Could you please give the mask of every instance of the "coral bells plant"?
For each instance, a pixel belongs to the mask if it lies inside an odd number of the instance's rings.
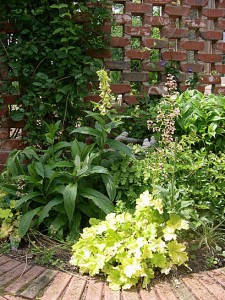
[[[73,247],[73,254],[71,260],[71,264],[79,267],[81,273],[88,273],[92,276],[101,273],[105,274],[110,287],[114,290],[122,289],[128,289],[141,281],[144,288],[146,288],[153,277],[156,269],[161,269],[161,273],[168,274],[173,266],[185,264],[188,259],[187,253],[185,251],[185,245],[177,241],[177,232],[183,229],[188,229],[188,223],[175,214],[169,215],[164,212],[161,198],[146,191],[136,200],[136,209],[133,214],[126,212],[119,214],[112,213],[107,215],[105,220],[90,219],[91,227],[84,229],[83,233],[78,241]]]

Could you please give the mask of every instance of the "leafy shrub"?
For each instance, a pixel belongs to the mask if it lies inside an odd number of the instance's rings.
[[[92,79],[96,79],[96,70],[101,67],[101,62],[88,55],[89,51],[105,48],[107,41],[106,35],[101,29],[106,19],[110,18],[109,9],[105,4],[105,0],[79,1],[33,1],[13,0],[8,3],[1,1],[0,6],[1,13],[0,21],[4,22],[8,20],[13,23],[16,30],[7,46],[7,55],[5,55],[5,48],[2,42],[0,49],[0,55],[10,68],[9,76],[18,80],[18,88],[16,92],[11,86],[11,80],[5,81],[0,88],[1,92],[10,94],[15,92],[20,93],[20,106],[10,112],[13,120],[18,121],[25,119],[27,133],[26,138],[30,144],[40,144],[45,130],[44,122],[53,123],[62,119],[61,130],[66,137],[83,115],[82,110],[86,106],[82,98],[89,92],[87,87]],[[5,31],[1,37],[1,41],[6,41]]]
[[[20,237],[24,236],[29,228],[38,228],[43,231],[48,231],[48,234],[57,235],[61,238],[67,236],[68,239],[73,240],[79,235],[80,227],[85,225],[87,221],[90,217],[101,217],[114,210],[113,202],[115,194],[111,176],[107,169],[95,163],[96,158],[100,155],[93,150],[95,145],[87,145],[76,140],[69,142],[55,142],[55,135],[59,127],[59,122],[54,125],[49,125],[49,131],[46,135],[47,148],[43,150],[33,147],[28,147],[23,150],[15,151],[10,157],[7,162],[7,170],[11,178],[12,184],[3,184],[0,186],[16,200],[16,208],[21,210],[22,214],[19,224],[19,233]],[[26,160],[27,164],[23,164]]]
[[[122,211],[125,209],[132,210],[135,206],[135,198],[138,192],[142,192],[143,190],[148,188],[151,193],[156,188],[164,201],[165,207],[172,212],[176,212],[182,217],[189,220],[195,228],[206,222],[213,223],[213,222],[220,223],[224,218],[225,211],[224,207],[225,189],[225,165],[224,167],[225,155],[223,152],[215,153],[209,153],[203,148],[199,150],[194,149],[195,139],[183,136],[176,147],[174,142],[168,147],[151,149],[143,155],[143,151],[141,152],[142,158],[134,160],[127,158],[117,161],[111,166],[111,171],[117,192],[116,197],[118,211]]]
[[[16,203],[15,201],[10,200],[6,193],[0,193],[0,240],[5,239],[9,237],[14,240],[18,238],[18,222],[19,224],[20,213],[15,209]]]
[[[221,95],[217,95],[211,94],[206,96],[196,90],[188,90],[180,94],[180,95],[177,99],[177,103],[180,110],[180,114],[177,120],[176,128],[179,135],[184,135],[195,134],[198,136],[199,140],[195,147],[199,148],[204,147],[208,150],[216,151],[220,151],[224,150],[225,144],[224,145],[225,129],[225,97]]]
[[[184,244],[177,242],[177,233],[182,229],[188,229],[188,223],[176,215],[169,215],[163,211],[163,205],[161,199],[154,196],[145,191],[137,200],[136,211],[132,214],[128,213],[116,214],[115,213],[107,215],[106,220],[102,221],[94,219],[90,220],[91,228],[85,228],[79,240],[73,247],[73,255],[71,259],[71,264],[79,266],[81,273],[89,273],[93,276],[102,272],[107,275],[107,279],[112,289],[116,290],[121,287],[127,289],[136,284],[142,279],[142,286],[146,288],[154,274],[155,269],[160,268],[162,273],[168,274],[174,264],[181,265],[185,263],[188,258],[186,253]]]

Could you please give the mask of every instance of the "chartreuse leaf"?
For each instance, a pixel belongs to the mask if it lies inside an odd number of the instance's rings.
[[[70,224],[72,221],[75,209],[75,205],[77,196],[77,183],[69,183],[65,188],[64,192],[63,193],[64,205]]]
[[[174,264],[180,265],[185,263],[188,259],[187,253],[185,252],[186,248],[184,244],[180,243],[179,243],[176,241],[172,241],[168,243],[169,256],[171,257]]]
[[[91,219],[90,223],[91,227],[84,228],[83,232],[79,240],[73,247],[73,255],[71,259],[71,263],[79,267],[81,273],[88,273],[93,276],[101,272],[105,274],[110,287],[115,290],[122,288],[127,289],[138,283],[142,278],[143,287],[147,288],[150,281],[154,276],[154,268],[161,268],[161,271],[167,275],[174,263],[180,265],[186,262],[187,258],[184,245],[173,240],[169,242],[165,241],[163,230],[167,225],[171,227],[175,235],[177,228],[186,227],[186,223],[183,223],[181,219],[173,215],[169,221],[163,219],[164,213],[160,214],[158,200],[148,192],[142,194],[138,200],[135,213],[123,213],[119,214],[113,213],[107,215],[105,220]],[[160,203],[160,211],[163,209]]]

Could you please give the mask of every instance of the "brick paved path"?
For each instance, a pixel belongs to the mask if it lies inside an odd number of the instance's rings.
[[[52,300],[214,300],[225,300],[225,268],[196,274],[189,275],[156,284],[150,291],[133,289],[128,291],[112,291],[104,281],[96,280],[83,276],[69,274],[44,268],[45,267],[27,265],[3,255],[0,255],[0,300],[20,300],[29,299]]]

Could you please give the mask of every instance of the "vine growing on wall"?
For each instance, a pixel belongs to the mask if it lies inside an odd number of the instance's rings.
[[[25,119],[26,123],[27,139],[29,143],[36,143],[41,141],[41,137],[45,127],[45,122],[52,123],[60,119],[62,128],[61,132],[67,136],[82,116],[81,112],[84,105],[83,99],[87,92],[89,83],[101,65],[101,61],[88,56],[89,51],[104,48],[107,44],[107,36],[102,31],[103,24],[110,16],[105,0],[83,0],[78,2],[58,0],[25,1],[21,0],[13,0],[11,1],[1,1],[0,7],[1,11],[0,22],[9,21],[14,24],[16,33],[8,36],[6,41],[5,34],[1,34],[0,53],[1,60],[8,64],[10,69],[9,76],[17,81],[21,97],[19,107],[11,112],[12,120],[19,121]],[[5,92],[12,93],[14,87],[10,80],[0,86],[0,94]]]

